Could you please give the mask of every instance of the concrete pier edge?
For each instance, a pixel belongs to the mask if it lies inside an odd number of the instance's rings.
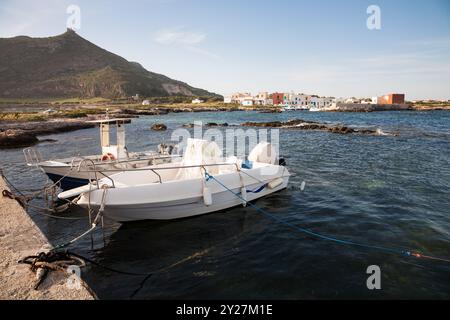
[[[49,241],[17,201],[4,197],[0,193],[0,300],[90,300],[97,299],[94,292],[80,279],[81,286],[71,288],[67,283],[68,275],[61,272],[50,272],[48,276],[36,291],[33,287],[36,281],[36,276],[30,269],[28,265],[20,264],[17,262],[26,256],[33,255],[51,247]],[[0,191],[8,189],[5,182],[0,176]]]

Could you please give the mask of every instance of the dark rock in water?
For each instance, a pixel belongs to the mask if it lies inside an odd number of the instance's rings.
[[[2,122],[0,132],[0,148],[19,148],[33,145],[40,142],[36,136],[74,131],[76,130],[95,127],[95,124],[86,122],[69,120],[67,119],[61,119],[53,121],[18,122]],[[48,142],[50,142],[48,138]]]
[[[229,125],[228,123],[224,123],[220,124],[212,122],[211,123],[207,123],[206,126],[209,127],[219,127],[217,126],[224,127],[228,127]]]
[[[4,131],[0,132],[0,148],[14,148],[30,146],[35,144],[39,142],[36,135],[20,130],[12,130],[11,129]]]
[[[299,119],[292,119],[284,123],[285,126],[294,126],[298,125],[313,124],[319,124],[324,125],[320,123],[319,122],[307,120]]]
[[[51,139],[39,139],[39,143],[43,143],[45,142],[50,143],[54,143],[58,141],[59,140]]]
[[[280,109],[269,109],[261,111],[258,113],[282,113],[282,110]]]
[[[374,135],[378,133],[374,130],[368,129],[354,129],[346,126],[338,125],[333,125],[300,119],[294,119],[284,122],[277,121],[271,122],[246,122],[241,125],[244,126],[260,127],[283,128],[288,129],[311,130],[315,130],[328,131],[333,133],[344,134],[353,134],[353,133]]]
[[[354,131],[356,132],[354,133],[364,134],[375,135],[379,135],[379,134],[376,130],[368,129],[359,129]]]
[[[91,128],[95,127],[95,124],[86,122],[78,121],[61,120],[61,121],[36,122],[25,123],[17,128],[22,129],[31,132],[36,135],[45,135],[50,134],[67,132],[74,131],[82,129]]]
[[[242,126],[259,127],[282,127],[283,125],[283,123],[279,121],[275,121],[273,122],[246,122],[242,124]]]
[[[329,127],[323,124],[311,123],[305,123],[297,125],[294,127],[291,126],[290,128],[297,128],[303,130],[325,130],[329,129]]]
[[[207,127],[226,127],[231,126],[227,123],[223,123],[221,124],[217,123],[211,122],[204,125]],[[186,128],[193,128],[197,125],[193,123],[186,123],[188,124],[183,124],[183,127]]]
[[[354,129],[346,127],[347,126],[338,126],[334,127],[330,127],[329,130],[330,132],[344,134],[353,133],[357,132]]]
[[[152,124],[151,130],[158,131],[163,131],[167,130],[167,126],[164,124],[154,124],[153,126]]]

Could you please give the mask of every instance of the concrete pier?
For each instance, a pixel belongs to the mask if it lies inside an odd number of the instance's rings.
[[[36,275],[30,270],[29,265],[19,264],[17,262],[26,256],[33,255],[50,247],[49,242],[29,216],[25,210],[14,200],[4,197],[0,193],[0,299],[5,300],[20,300],[24,299],[41,300],[91,300],[95,298],[83,281],[80,281],[82,285],[77,288],[71,288],[67,283],[68,274],[60,272],[50,272],[48,276],[40,286],[38,290],[34,290],[34,285],[36,281]],[[8,187],[0,176],[0,192]]]

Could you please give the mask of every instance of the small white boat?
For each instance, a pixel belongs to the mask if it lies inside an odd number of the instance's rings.
[[[125,124],[132,121],[129,119],[118,119],[108,119],[89,121],[91,123],[96,123],[100,125],[100,138],[102,154],[98,155],[80,156],[51,160],[43,161],[39,151],[33,148],[27,148],[23,150],[27,166],[40,168],[53,182],[58,183],[63,190],[67,190],[86,185],[91,180],[97,179],[96,172],[86,172],[86,168],[93,170],[126,169],[145,167],[154,164],[172,161],[171,151],[163,144],[158,152],[154,151],[150,151],[135,153],[128,152],[125,143]],[[115,126],[116,134],[116,145],[110,144],[110,131]]]
[[[269,143],[261,143],[254,148],[245,162],[235,157],[221,158],[219,149],[216,143],[203,140],[188,139],[187,148],[182,160],[177,165],[169,163],[132,170],[125,171],[110,175],[92,184],[79,188],[61,193],[57,196],[62,199],[72,198],[78,196],[77,204],[86,208],[98,209],[103,208],[103,214],[107,217],[120,222],[151,219],[156,220],[166,220],[184,218],[213,212],[244,204],[249,201],[274,193],[287,187],[290,175],[287,168],[278,164],[278,158],[275,151]]]
[[[296,110],[294,106],[288,105],[287,105],[283,107],[283,111],[294,111]]]

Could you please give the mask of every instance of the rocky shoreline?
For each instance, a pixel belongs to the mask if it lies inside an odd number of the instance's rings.
[[[85,121],[65,119],[57,119],[59,120],[47,121],[25,122],[6,122],[0,123],[0,149],[15,148],[25,147],[34,145],[40,142],[51,141],[48,139],[42,140],[37,137],[39,136],[60,133],[95,127],[95,124],[89,123]]]
[[[28,147],[44,141],[50,141],[47,139],[43,140],[38,138],[39,136],[72,131],[93,127],[96,125],[85,122],[88,120],[93,120],[105,117],[105,109],[99,109],[96,107],[81,109],[73,109],[70,105],[64,108],[55,112],[57,117],[47,114],[42,109],[40,112],[24,113],[4,113],[3,115],[10,114],[14,116],[18,115],[18,120],[10,120],[8,117],[0,119],[0,149]],[[246,111],[278,112],[278,109],[271,107],[257,107],[252,108],[242,107],[183,107],[177,107],[153,107],[148,109],[132,108],[115,108],[109,111],[110,117],[127,118],[137,118],[141,116],[160,115],[172,113],[191,112],[223,112]],[[164,124],[160,124],[152,130],[164,131]],[[76,119],[73,118],[75,113]]]
[[[217,123],[206,123],[203,127],[255,127],[287,129],[291,129],[317,131],[326,131],[339,134],[354,134],[377,135],[396,135],[396,133],[385,133],[378,129],[365,128],[359,129],[347,126],[330,124],[300,119],[293,119],[285,122],[278,121],[264,122],[246,122],[239,124]],[[188,123],[183,125],[184,128],[194,128],[196,124]]]
[[[63,117],[59,118],[49,117],[44,117],[38,121],[28,120],[4,120],[0,121],[0,149],[25,147],[34,145],[47,140],[39,139],[39,136],[72,131],[94,127],[95,125],[86,121],[105,117],[104,110],[92,109],[92,112],[76,119]],[[110,111],[110,117],[133,118],[138,118],[139,116],[156,115],[184,112],[213,112],[256,111],[266,113],[273,113],[280,112],[278,108],[268,107],[256,107],[252,108],[236,107],[231,108],[223,107],[204,107],[200,108],[180,107],[175,108],[165,107],[156,107],[149,109],[123,108],[117,108]],[[246,127],[267,127],[288,129],[309,130],[318,130],[341,134],[352,134],[385,135],[378,130],[368,129],[357,129],[342,125],[335,125],[299,119],[295,119],[284,122],[275,121],[273,122],[246,122],[239,125]],[[167,129],[164,124],[159,124],[151,130],[163,131]],[[228,126],[228,124],[208,123],[205,127]],[[192,128],[194,124],[186,124],[182,127]],[[42,117],[42,113],[33,113],[32,116],[37,116]]]
[[[328,132],[340,134],[357,134],[376,135],[380,135],[380,131],[372,129],[367,128],[363,129],[357,129],[342,125],[335,125],[300,119],[295,119],[284,122],[277,121],[273,122],[246,122],[241,124],[241,126],[252,127],[265,127],[287,129],[310,130],[328,131]]]

